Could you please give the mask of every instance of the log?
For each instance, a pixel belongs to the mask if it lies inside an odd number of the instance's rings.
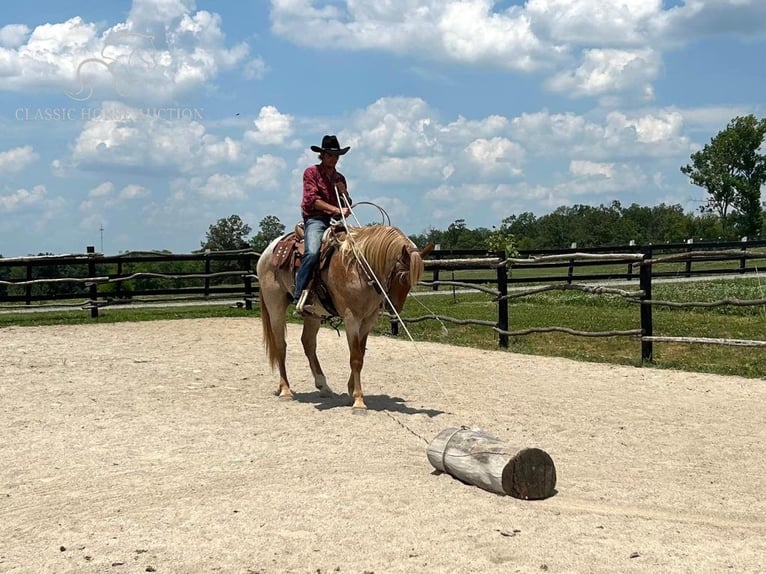
[[[537,500],[550,497],[555,493],[556,471],[553,461],[549,454],[538,448],[513,448],[506,445],[501,440],[478,429],[458,428],[451,427],[440,432],[427,447],[427,457],[432,466],[438,471],[447,473],[464,482],[495,493],[525,500]]]

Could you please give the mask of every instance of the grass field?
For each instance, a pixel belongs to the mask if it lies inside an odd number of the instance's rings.
[[[640,329],[640,305],[615,295],[591,295],[579,292],[552,291],[511,301],[509,305],[509,331],[537,327],[562,326],[583,332]],[[654,305],[653,310],[654,335],[763,340],[766,323],[766,306],[724,306],[709,308],[671,308]],[[654,343],[654,363],[655,367],[739,375],[756,378],[766,377],[766,348],[719,346],[704,344]],[[544,333],[510,338],[509,350],[524,353],[561,356],[581,360],[639,365],[641,356],[640,341],[634,337],[589,338],[560,333]],[[766,299],[766,284],[757,279],[728,280],[724,279],[701,282],[655,284],[652,299],[678,302],[701,301],[719,301],[725,299],[754,300]],[[436,315],[465,319],[496,320],[496,304],[483,294],[447,293],[419,298],[420,303],[410,300],[403,313],[403,318],[422,316],[431,311]],[[437,321],[406,324],[413,338],[486,348],[497,348],[497,334],[487,327],[455,325],[445,321],[446,333]],[[382,322],[379,326],[382,333],[389,326]]]
[[[639,305],[615,295],[591,295],[579,292],[552,291],[510,301],[509,305],[510,331],[536,327],[559,326],[582,331],[630,330],[640,328]],[[402,314],[408,330],[415,340],[424,340],[489,349],[498,349],[498,334],[486,326],[460,325],[432,320],[408,324],[405,319],[428,315],[497,321],[497,304],[486,294],[457,292],[445,287],[437,294],[409,299]],[[766,304],[752,306],[725,306],[709,308],[673,308],[653,306],[654,335],[763,340],[766,323]],[[654,367],[738,375],[754,378],[766,378],[766,348],[719,346],[703,344],[654,343]],[[640,365],[640,341],[634,337],[591,338],[559,333],[545,333],[510,338],[509,351],[530,354],[559,356],[588,361]],[[103,308],[98,319],[91,319],[88,312],[81,310],[32,313],[0,313],[0,328],[11,325],[38,325],[171,319],[198,317],[256,316],[259,312],[223,305],[143,308]],[[652,299],[671,301],[717,301],[725,299],[752,300],[766,299],[766,280],[754,279],[726,279],[684,283],[656,283]],[[377,334],[388,335],[391,331],[389,321],[382,317],[375,330]],[[407,337],[402,328],[398,337]],[[625,289],[638,289],[637,285]]]

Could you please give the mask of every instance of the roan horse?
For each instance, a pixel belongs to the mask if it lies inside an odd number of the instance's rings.
[[[383,225],[350,228],[347,233],[342,233],[340,245],[329,264],[319,272],[339,317],[343,319],[350,353],[350,375],[348,381],[348,395],[355,411],[366,408],[362,392],[361,377],[368,335],[376,323],[386,300],[378,285],[382,286],[396,311],[401,311],[411,287],[419,282],[424,269],[423,257],[430,248],[420,252],[410,239],[397,228]],[[288,381],[286,369],[286,310],[292,298],[294,279],[293,270],[288,267],[275,268],[271,255],[280,238],[276,238],[258,259],[257,270],[260,293],[260,305],[265,347],[272,369],[278,366],[280,378],[277,392],[280,398],[292,398],[293,394]],[[322,397],[333,396],[316,354],[316,339],[321,323],[320,317],[304,316],[301,340],[316,385]]]

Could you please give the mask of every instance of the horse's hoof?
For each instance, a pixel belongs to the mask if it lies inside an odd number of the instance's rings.
[[[289,401],[293,399],[294,398],[292,393],[288,393],[290,394],[281,394],[278,396],[278,400],[281,401]]]
[[[366,407],[352,407],[352,414],[355,415],[367,415],[367,411],[368,412]]]

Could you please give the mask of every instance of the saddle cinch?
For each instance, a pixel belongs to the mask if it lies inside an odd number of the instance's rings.
[[[321,244],[319,261],[308,284],[309,298],[315,297],[328,313],[322,313],[326,318],[339,316],[330,296],[327,287],[322,280],[320,271],[326,268],[329,264],[333,254],[338,246],[340,237],[346,232],[342,222],[329,227],[325,233]],[[295,227],[294,231],[284,236],[276,245],[272,254],[272,263],[275,268],[291,269],[294,279],[301,264],[305,249],[304,236],[304,225],[301,221]]]

